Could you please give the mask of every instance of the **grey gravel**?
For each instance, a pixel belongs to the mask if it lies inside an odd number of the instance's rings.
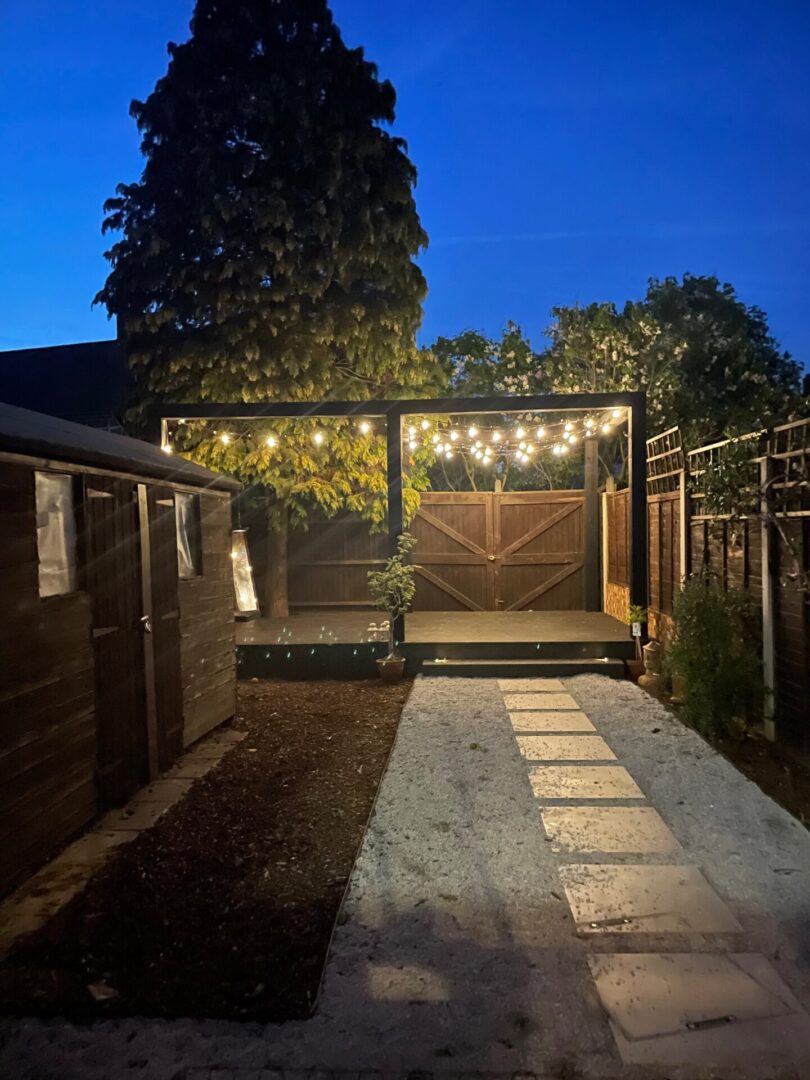
[[[651,1071],[622,1068],[587,968],[589,952],[617,948],[609,936],[587,941],[576,936],[557,871],[568,860],[545,841],[537,804],[495,680],[431,678],[415,681],[336,933],[317,1014],[310,1021],[266,1026],[188,1020],[169,1022],[136,1018],[81,1027],[64,1022],[2,1021],[0,1075],[18,1080],[115,1080],[126,1077],[160,1080],[219,1069],[218,1077],[258,1075],[250,1070],[375,1070],[391,1076],[414,1070],[440,1075],[533,1073],[545,1077],[653,1078]],[[565,683],[661,815],[745,928],[744,940],[679,940],[678,947],[764,952],[806,1008],[810,1002],[810,936],[808,930],[810,839],[806,830],[637,687],[596,676],[580,676]],[[723,1075],[711,1070],[683,1073],[669,1069],[660,1077],[699,1079]],[[629,951],[640,944],[625,935],[620,947]],[[645,934],[644,949],[663,947]],[[766,1076],[796,1076],[776,1070]]]

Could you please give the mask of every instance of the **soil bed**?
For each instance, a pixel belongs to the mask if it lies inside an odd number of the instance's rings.
[[[19,942],[0,967],[0,1008],[7,1013],[95,1018],[125,1015],[186,1016],[277,1021],[307,1016],[314,1004],[332,930],[411,683],[389,686],[376,682],[296,681],[270,680],[240,684],[237,726],[248,735],[156,825],[116,852],[85,889],[42,929]]]

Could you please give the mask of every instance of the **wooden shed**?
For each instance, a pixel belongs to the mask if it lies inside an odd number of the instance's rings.
[[[106,808],[124,802],[138,787],[171,765],[185,747],[233,715],[235,707],[234,606],[231,548],[231,496],[239,485],[143,442],[0,404],[0,752],[0,893],[7,891],[51,856]]]

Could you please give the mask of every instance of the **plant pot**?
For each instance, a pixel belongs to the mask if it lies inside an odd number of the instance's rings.
[[[639,677],[644,674],[644,663],[642,659],[630,659],[625,660],[625,664],[629,678],[634,682],[638,682]]]
[[[404,658],[395,658],[380,658],[376,662],[380,676],[385,683],[394,684],[398,682],[403,678],[406,662]]]

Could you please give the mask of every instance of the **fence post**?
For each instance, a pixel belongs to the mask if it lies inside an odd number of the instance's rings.
[[[610,543],[608,509],[608,496],[606,490],[601,493],[600,499],[602,538],[602,584],[601,582],[602,611],[606,611],[607,595],[607,590],[609,574],[609,547]]]
[[[775,706],[775,657],[774,634],[774,601],[775,597],[774,564],[772,554],[773,530],[768,521],[768,510],[767,487],[772,477],[772,462],[768,445],[765,455],[759,462],[760,502],[762,604],[762,643],[763,677],[766,694],[764,706],[764,735],[770,741],[776,741]]]
[[[689,545],[690,529],[690,502],[688,493],[687,476],[686,470],[682,469],[680,474],[679,481],[679,516],[680,520],[679,541],[680,586],[682,586],[690,575],[690,549]]]

